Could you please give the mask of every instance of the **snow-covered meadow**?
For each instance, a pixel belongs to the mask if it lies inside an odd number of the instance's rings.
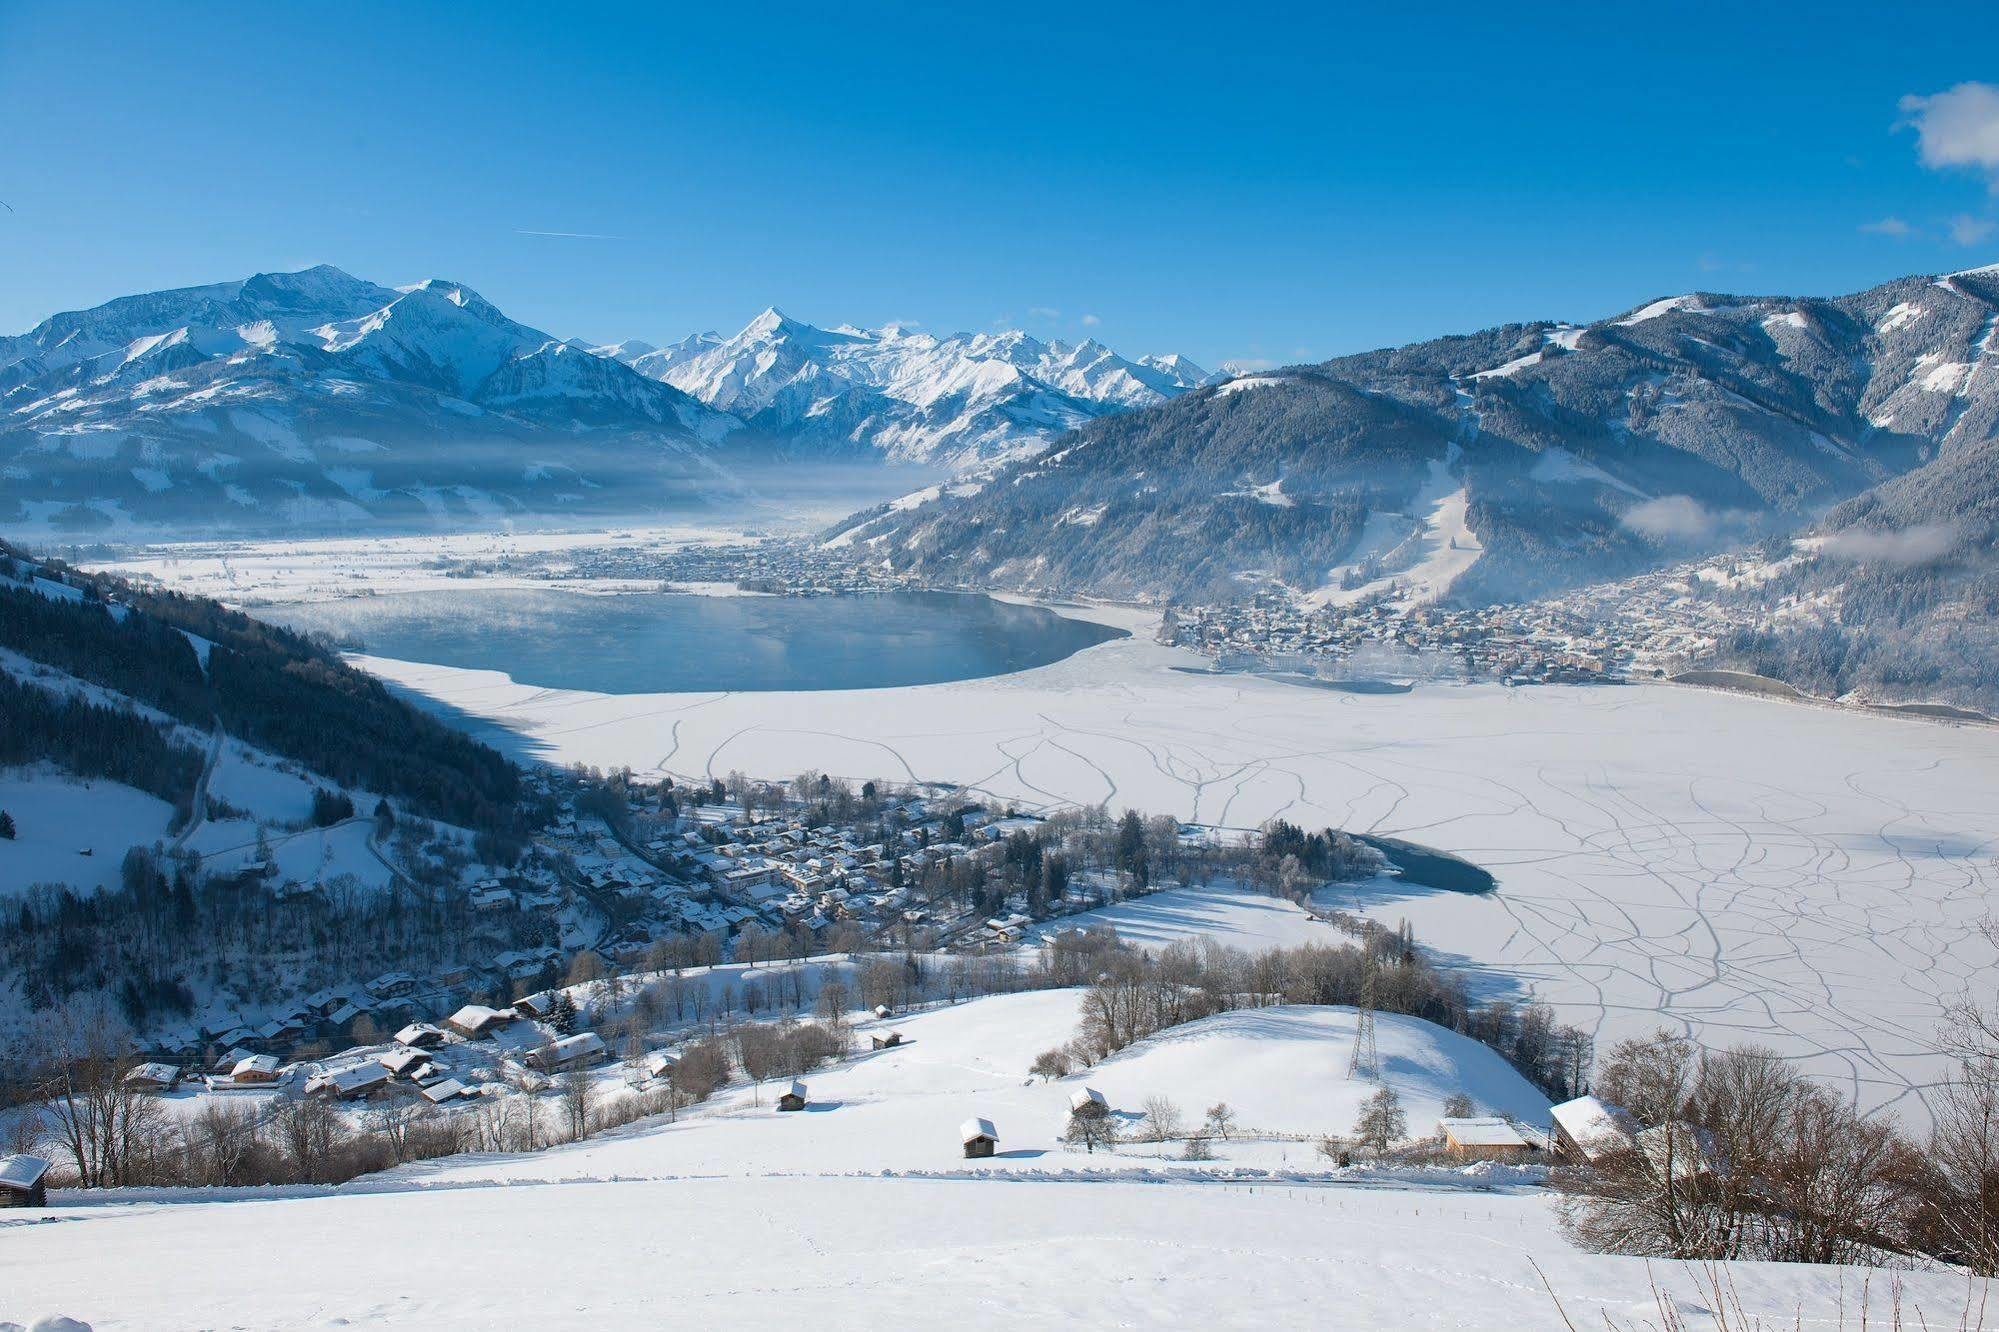
[[[1672,1025],[1714,1044],[1770,1044],[1870,1104],[1922,1116],[1921,1091],[1945,1069],[1933,1042],[1941,1008],[1989,974],[1996,955],[1977,929],[1999,884],[1999,731],[1863,716],[1669,686],[1575,687],[1426,686],[1409,695],[1365,696],[1176,670],[1199,659],[1152,642],[1149,612],[1066,608],[1134,631],[1048,667],[982,680],[891,690],[611,696],[520,687],[502,675],[371,658],[360,664],[472,721],[484,736],[518,756],[699,778],[739,770],[772,777],[811,768],[860,779],[950,781],[1030,807],[1094,801],[1242,828],[1272,817],[1398,835],[1465,855],[1498,875],[1499,892],[1478,898],[1377,881],[1341,894],[1338,905],[1413,924],[1423,942],[1474,970],[1487,991],[1533,993],[1605,1039]]]
[[[614,1328],[800,1318],[835,1329],[904,1321],[985,1328],[1084,1322],[1156,1326],[1512,1329],[1561,1327],[1555,1299],[1579,1327],[1657,1317],[1655,1282],[1704,1328],[1699,1273],[1674,1264],[1579,1254],[1559,1235],[1555,1203],[1518,1168],[1338,1170],[1301,1138],[1345,1124],[1370,1085],[1345,1078],[1351,1011],[1285,1008],[1236,1012],[1161,1034],[1086,1072],[1045,1085],[1027,1080],[1024,1061],[1074,1028],[1076,991],[998,996],[861,1026],[861,1036],[892,1027],[908,1042],[810,1075],[810,1108],[789,1114],[741,1087],[669,1125],[655,1120],[533,1157],[456,1157],[341,1186],[133,1197],[59,1194],[46,1217],[0,1216],[0,1319],[62,1312],[108,1329],[241,1327]],[[1541,1119],[1547,1104],[1489,1051],[1419,1021],[1382,1017],[1383,1079],[1402,1093],[1414,1132],[1426,1132],[1449,1092],[1468,1091],[1486,1107]],[[1122,1113],[1164,1094],[1196,1116],[1215,1097],[1236,1106],[1239,1126],[1210,1163],[1181,1162],[1174,1144],[1133,1143],[1090,1157],[1057,1141],[1070,1091],[1093,1085]],[[1744,1310],[1777,1324],[1831,1319],[1871,1279],[1883,1304],[1886,1274],[1743,1263],[1729,1273]],[[1954,1274],[1912,1273],[1905,1298],[1952,1326],[1967,1288]],[[956,1125],[973,1113],[997,1122],[1000,1155],[963,1160]]]

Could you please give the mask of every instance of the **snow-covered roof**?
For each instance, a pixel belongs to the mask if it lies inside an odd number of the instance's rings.
[[[427,1101],[435,1104],[470,1094],[470,1089],[457,1079],[447,1079],[421,1089],[421,1093]]]
[[[24,1191],[33,1188],[42,1178],[50,1168],[50,1163],[42,1158],[23,1153],[0,1157],[0,1186]]]
[[[516,1015],[510,1010],[498,1010],[482,1005],[468,1004],[455,1011],[448,1020],[453,1026],[477,1030],[493,1024],[511,1021]]]
[[[395,1074],[401,1074],[409,1070],[430,1062],[431,1056],[425,1051],[405,1047],[396,1049],[380,1057],[379,1062],[384,1069]]]
[[[1070,1097],[1069,1103],[1072,1110],[1076,1110],[1092,1104],[1108,1109],[1108,1103],[1103,1093],[1094,1088],[1085,1086],[1077,1089]]]
[[[125,1074],[125,1082],[155,1082],[170,1085],[178,1080],[179,1070],[171,1065],[158,1062],[146,1062],[135,1066]]]
[[[396,1042],[406,1045],[414,1045],[428,1038],[442,1037],[443,1033],[439,1028],[428,1022],[419,1022],[407,1025],[396,1033],[394,1038]]]
[[[376,1063],[364,1063],[321,1074],[313,1080],[307,1090],[329,1089],[344,1095],[387,1083],[389,1076],[388,1070]]]
[[[807,1086],[803,1081],[794,1080],[790,1085],[787,1094],[798,1098],[802,1100],[807,1098]]]
[[[972,1117],[964,1121],[960,1127],[961,1141],[969,1142],[979,1138],[986,1138],[997,1141],[998,1135],[992,1120],[981,1117]]]
[[[555,1041],[553,1047],[559,1058],[571,1059],[587,1054],[603,1052],[606,1048],[600,1036],[594,1032],[582,1032]]]
[[[1527,1140],[1513,1125],[1499,1117],[1447,1117],[1439,1120],[1439,1130],[1457,1145],[1465,1147],[1526,1147],[1530,1145]]]
[[[231,1076],[240,1078],[247,1074],[275,1074],[281,1065],[276,1055],[264,1054],[242,1057],[231,1067]]]
[[[1584,1152],[1592,1154],[1630,1146],[1637,1135],[1637,1125],[1627,1111],[1604,1102],[1592,1095],[1586,1095],[1551,1107],[1553,1122]]]

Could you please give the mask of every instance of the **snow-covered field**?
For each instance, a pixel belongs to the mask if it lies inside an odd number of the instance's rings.
[[[149,794],[109,781],[82,782],[45,768],[0,772],[0,811],[7,811],[16,823],[16,837],[0,840],[0,901],[39,883],[64,883],[80,890],[116,886],[120,881],[122,859],[128,846],[164,837],[173,814],[172,806]]]
[[[1048,667],[990,679],[897,690],[610,696],[519,687],[502,675],[367,658],[361,665],[482,722],[482,734],[515,755],[687,776],[820,770],[856,778],[950,780],[1030,807],[1093,801],[1240,827],[1272,818],[1401,835],[1467,856],[1497,873],[1500,891],[1483,899],[1383,883],[1355,889],[1345,903],[1387,921],[1408,918],[1426,944],[1477,969],[1488,990],[1526,987],[1605,1039],[1671,1025],[1719,1045],[1750,1040],[1775,1046],[1864,1100],[1921,1114],[1920,1093],[1945,1067],[1932,1048],[1939,1011],[1999,961],[1976,929],[1999,882],[1999,732],[1831,712],[1680,687],[1423,686],[1410,695],[1365,696],[1172,670],[1200,659],[1152,642],[1149,614],[1071,608],[1135,631]]]
[[[1114,928],[1123,941],[1149,950],[1181,941],[1209,938],[1230,947],[1256,952],[1314,944],[1329,945],[1351,942],[1287,900],[1226,883],[1218,883],[1205,887],[1193,885],[1164,889],[1141,898],[1057,919],[1033,932],[1038,936],[1072,928],[1105,925]]]
[[[1578,1254],[1558,1234],[1553,1202],[1513,1170],[1337,1172],[1302,1143],[1220,1143],[1210,1166],[1169,1161],[1144,1144],[1089,1158],[1055,1143],[1071,1086],[1095,1085],[1121,1110],[1149,1093],[1169,1094],[1191,1110],[1226,1095],[1247,1127],[1309,1131],[1351,1111],[1367,1085],[1344,1080],[1346,1011],[1287,1008],[1235,1013],[1167,1033],[1068,1081],[1027,1085],[1022,1061],[1074,1025],[1075,991],[994,997],[893,1021],[911,1042],[811,1077],[812,1109],[785,1115],[737,1091],[671,1125],[654,1122],[541,1156],[444,1161],[328,1190],[274,1190],[123,1202],[60,1193],[50,1214],[0,1214],[0,1319],[63,1312],[109,1329],[232,1327],[612,1328],[806,1321],[816,1326],[1152,1326],[1515,1329],[1562,1326],[1539,1269],[1579,1327],[1655,1314],[1654,1279],[1698,1309],[1692,1274],[1674,1265]],[[1381,1019],[1384,1076],[1402,1091],[1419,1132],[1445,1093],[1462,1088],[1495,1107],[1538,1116],[1546,1105],[1490,1052],[1409,1019]],[[1856,1300],[1862,1273],[1748,1264],[1732,1270],[1743,1307],[1776,1323],[1825,1318]],[[1906,1297],[1953,1324],[1966,1287],[1955,1275],[1914,1274]],[[997,1120],[1002,1156],[968,1163],[958,1152],[957,1122],[974,1112]]]

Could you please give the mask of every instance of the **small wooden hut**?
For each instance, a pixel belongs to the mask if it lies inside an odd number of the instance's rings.
[[[998,1140],[996,1128],[991,1120],[981,1117],[972,1117],[961,1124],[961,1138],[964,1156],[969,1159],[976,1158],[989,1158],[994,1156]]]

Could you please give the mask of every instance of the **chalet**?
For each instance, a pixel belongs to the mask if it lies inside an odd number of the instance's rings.
[[[786,1092],[778,1097],[777,1110],[784,1112],[802,1111],[808,1103],[806,1084],[801,1081],[793,1081]]]
[[[965,1120],[960,1129],[964,1157],[969,1158],[988,1158],[994,1155],[998,1140],[996,1128],[990,1119],[974,1117]]]
[[[441,1029],[428,1021],[405,1026],[395,1034],[394,1039],[396,1043],[414,1050],[432,1049],[444,1043],[447,1034]]]
[[[426,1101],[432,1104],[442,1104],[455,1100],[474,1097],[480,1094],[456,1079],[445,1079],[421,1088],[420,1093]]]
[[[157,1062],[146,1062],[135,1066],[123,1076],[124,1085],[148,1091],[169,1091],[179,1082],[180,1070],[173,1065]]]
[[[886,1019],[892,1015],[892,1011],[889,1005],[885,1004],[877,1004],[873,1010],[874,1015],[879,1019]]]
[[[251,1057],[253,1052],[239,1046],[230,1048],[215,1061],[210,1071],[217,1074],[227,1075],[242,1061]]]
[[[1078,1117],[1091,1119],[1108,1117],[1110,1108],[1104,1095],[1096,1089],[1085,1086],[1073,1092],[1069,1101],[1071,1114]]]
[[[656,1051],[648,1053],[644,1058],[642,1066],[645,1077],[654,1081],[669,1079],[677,1066],[677,1058],[668,1052]]]
[[[0,1207],[47,1207],[45,1180],[50,1164],[46,1159],[25,1154],[0,1156]]]
[[[229,1075],[232,1082],[238,1085],[265,1084],[275,1084],[279,1079],[280,1062],[276,1055],[259,1054],[242,1058],[231,1069]]]
[[[445,1026],[468,1039],[484,1039],[515,1020],[517,1015],[513,1010],[498,1010],[474,1004],[463,1006],[446,1019]]]
[[[367,1007],[351,1003],[342,1003],[322,1019],[321,1027],[323,1031],[344,1037],[350,1034],[354,1026],[368,1011]]]
[[[306,1083],[306,1095],[329,1096],[341,1100],[361,1099],[372,1095],[386,1087],[390,1081],[390,1073],[378,1063],[364,1063],[317,1075]]]
[[[414,992],[418,983],[415,976],[407,972],[390,972],[377,977],[368,983],[367,988],[376,998],[398,998],[407,996]]]
[[[527,1063],[545,1073],[552,1073],[590,1066],[602,1060],[607,1055],[607,1049],[601,1038],[595,1032],[584,1032],[559,1039],[528,1054]]]
[[[551,991],[540,991],[515,1000],[512,1006],[517,1015],[533,1020],[545,1020],[555,1008],[555,994]]]
[[[1456,1158],[1467,1160],[1521,1160],[1533,1155],[1537,1149],[1514,1125],[1499,1117],[1448,1117],[1439,1120],[1438,1129],[1447,1151]]]
[[[872,1047],[875,1051],[897,1047],[904,1043],[904,1038],[900,1032],[892,1031],[885,1034],[876,1034],[871,1036]]]
[[[381,1056],[377,1062],[390,1076],[403,1078],[413,1081],[420,1079],[432,1061],[431,1055],[423,1050],[406,1047],[399,1047]]]
[[[1577,1164],[1593,1165],[1616,1152],[1630,1149],[1635,1145],[1639,1126],[1627,1111],[1587,1095],[1551,1107],[1555,1154]]]

